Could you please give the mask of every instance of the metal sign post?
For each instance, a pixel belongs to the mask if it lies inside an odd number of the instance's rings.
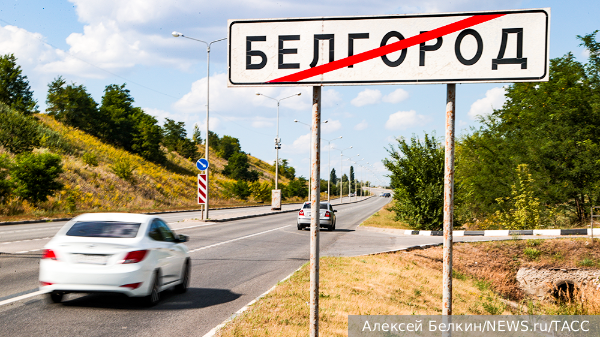
[[[443,243],[443,298],[442,315],[452,315],[452,255],[453,233],[453,210],[454,180],[454,145],[455,135],[454,131],[455,125],[455,96],[456,84],[447,84],[446,124],[445,139],[445,159],[444,182],[444,197],[443,220],[443,232],[444,236]]]
[[[310,327],[309,332],[311,337],[318,337],[318,323],[319,317],[318,313],[319,285],[319,242],[320,220],[320,135],[321,103],[321,86],[313,86],[312,120],[311,139],[312,137],[311,180],[311,215],[310,238]]]

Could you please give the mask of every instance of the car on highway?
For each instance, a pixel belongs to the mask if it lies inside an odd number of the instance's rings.
[[[330,231],[335,230],[336,222],[336,214],[337,210],[334,210],[331,204],[327,202],[320,202],[320,227],[326,228]],[[310,227],[311,221],[311,202],[305,202],[300,210],[299,209],[297,220],[297,229],[300,230],[304,229],[306,227]]]
[[[176,292],[183,293],[187,291],[190,282],[191,264],[188,248],[184,244],[189,238],[185,235],[176,235],[162,219],[151,215],[118,213],[96,213],[80,215],[65,224],[45,246],[40,264],[39,280],[40,290],[48,292],[49,302],[60,303],[64,295],[70,293],[120,293],[132,297],[142,297],[148,306],[156,305],[160,298],[160,292],[173,287]]]

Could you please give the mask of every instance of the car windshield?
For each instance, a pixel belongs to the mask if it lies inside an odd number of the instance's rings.
[[[322,209],[327,210],[328,208],[328,204],[326,203],[321,203],[320,205],[320,209]],[[303,209],[309,209],[311,208],[311,204],[309,203],[305,203]]]
[[[108,221],[81,221],[75,223],[66,233],[67,236],[90,237],[121,238],[134,238],[137,234],[141,223]]]

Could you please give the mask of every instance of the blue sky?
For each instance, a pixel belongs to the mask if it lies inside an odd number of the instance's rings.
[[[580,47],[575,35],[585,35],[599,28],[600,2],[596,1],[440,0],[407,0],[400,3],[391,1],[325,0],[285,1],[111,0],[29,1],[6,0],[0,8],[0,54],[14,53],[28,78],[40,107],[44,110],[48,83],[61,74],[67,81],[85,85],[98,103],[106,85],[127,83],[136,104],[162,121],[165,117],[185,122],[190,132],[195,122],[204,130],[206,95],[206,50],[203,44],[170,35],[173,30],[191,37],[211,41],[227,36],[227,20],[232,19],[423,13],[551,7],[550,58],[561,56],[570,51],[581,61],[586,61],[586,51]],[[322,133],[324,139],[344,138],[331,142],[339,149],[354,147],[343,153],[373,165],[372,171],[384,181],[386,172],[380,161],[388,155],[385,149],[397,137],[435,133],[440,138],[444,135],[445,85],[323,87],[323,118],[329,120]],[[302,96],[282,101],[280,111],[280,135],[283,145],[279,157],[288,159],[300,175],[307,176],[309,165],[309,128],[294,122],[294,118],[310,124],[310,88],[226,88],[226,42],[218,42],[212,46],[210,79],[211,129],[220,135],[226,134],[239,138],[244,151],[270,162],[275,160],[273,141],[276,131],[276,102],[254,95],[259,92],[278,99],[302,91]],[[504,100],[502,84],[457,84],[457,132],[462,135],[478,125],[475,115],[490,113],[492,107],[499,108]],[[340,151],[331,150],[331,164],[339,174]],[[322,176],[327,175],[328,149],[322,146]],[[349,166],[346,160],[343,165],[346,174]],[[364,179],[376,180],[365,173]]]

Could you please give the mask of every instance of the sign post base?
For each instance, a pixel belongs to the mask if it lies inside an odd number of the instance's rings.
[[[272,206],[271,210],[281,210],[281,190],[272,190]]]

